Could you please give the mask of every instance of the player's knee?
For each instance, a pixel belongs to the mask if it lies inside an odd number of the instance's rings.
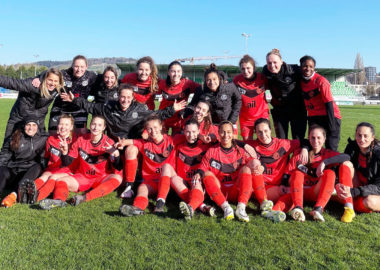
[[[375,211],[376,211],[380,210],[380,196],[368,195],[363,201],[364,205],[369,209]]]
[[[127,159],[133,159],[137,158],[138,152],[138,148],[136,146],[132,145],[131,145],[129,146],[128,146],[125,152],[125,155]]]

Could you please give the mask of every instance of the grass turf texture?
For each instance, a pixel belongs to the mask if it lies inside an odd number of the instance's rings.
[[[218,218],[211,218],[197,214],[191,222],[185,222],[181,219],[177,202],[169,202],[167,215],[164,219],[151,214],[153,208],[152,204],[146,215],[131,218],[121,217],[117,211],[122,201],[113,193],[103,198],[73,207],[43,211],[34,206],[18,204],[9,209],[0,208],[0,269],[122,269],[126,268],[173,269],[233,269],[290,268],[295,269],[340,268],[379,268],[380,238],[380,214],[359,214],[350,225],[340,222],[340,218],[343,213],[343,206],[330,202],[324,215],[327,222],[323,224],[311,221],[310,216],[304,224],[289,221],[279,224],[275,224],[260,217],[256,206],[250,202],[248,210],[251,221],[247,224],[236,221],[222,221],[222,213],[218,212]],[[380,112],[378,107],[346,106],[340,108],[343,116],[342,133],[339,150],[343,151],[348,136],[352,137],[356,124],[360,121],[368,121],[380,128],[378,119]],[[0,100],[0,136],[1,141],[12,104],[15,100]],[[306,207],[306,214],[310,211],[311,207]]]

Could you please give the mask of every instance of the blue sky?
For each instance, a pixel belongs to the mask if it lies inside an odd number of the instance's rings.
[[[380,73],[380,55],[379,51],[380,38],[378,13],[380,9],[380,1],[342,1],[338,0],[322,1],[152,1],[98,1],[94,0],[36,1],[10,1],[1,0],[0,5],[0,55],[0,64],[11,64],[41,60],[69,60],[79,53],[89,57],[106,57],[121,56],[138,58],[149,54],[159,63],[167,63],[177,58],[224,55],[241,55],[245,53],[245,42],[240,33],[246,32],[252,35],[248,42],[248,51],[257,61],[260,66],[265,64],[265,54],[273,48],[279,48],[284,60],[289,63],[297,63],[300,57],[306,54],[315,56],[318,67],[352,68],[357,52],[362,55],[365,66],[375,66]],[[237,64],[238,59],[217,60],[215,64]]]

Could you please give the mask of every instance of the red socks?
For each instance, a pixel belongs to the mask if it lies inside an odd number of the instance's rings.
[[[53,197],[53,199],[56,199],[64,201],[68,198],[69,194],[68,186],[66,182],[62,181],[58,181],[57,183],[56,181]]]
[[[170,177],[168,176],[161,176],[158,187],[158,191],[157,200],[159,199],[163,199],[165,201],[167,196],[170,189]]]
[[[125,163],[124,174],[124,178],[126,182],[132,183],[135,181],[136,173],[138,165],[138,163],[137,159],[132,159],[134,160],[126,160]]]
[[[38,188],[38,194],[37,201],[43,200],[44,199],[48,197],[53,191],[55,187],[56,181],[52,179],[50,179],[46,181],[46,182],[42,187]],[[42,179],[38,179],[34,182],[37,182],[37,180],[41,180]]]
[[[290,194],[283,194],[278,200],[272,209],[276,211],[282,211],[286,213],[287,212],[294,207],[293,201],[292,199],[292,195]]]
[[[259,203],[260,204],[265,200],[267,199],[267,196],[265,188],[264,179],[262,174],[258,175],[256,175],[252,174],[252,186],[255,196]]]
[[[304,184],[304,173],[301,172],[301,171],[295,170],[291,175],[290,181],[291,189],[291,196],[295,206],[297,206],[303,208],[303,200],[304,194],[303,190]]]
[[[238,202],[247,205],[247,204],[252,192],[252,176],[249,174],[243,173],[240,175],[239,184],[239,193]]]
[[[148,202],[148,198],[141,196],[137,196],[134,201],[133,206],[137,207],[142,210],[145,210],[148,205],[149,201]]]
[[[203,203],[204,199],[204,195],[202,191],[198,189],[194,189],[190,191],[189,202],[188,204],[191,206],[194,211]]]
[[[38,178],[34,181],[35,183],[36,189],[38,190],[43,186],[45,182],[40,178]]]
[[[178,195],[181,199],[183,201],[188,202],[189,200],[190,192],[189,194],[189,190],[190,189],[187,188],[183,189],[180,193],[179,191]]]
[[[364,197],[357,197],[356,199],[355,197],[354,203],[354,207],[355,211],[363,213],[370,213],[373,211],[369,209],[364,205],[363,201]]]
[[[226,200],[226,199],[218,185],[216,181],[218,181],[217,179],[212,176],[205,176],[203,180],[203,182],[205,186],[205,188],[211,199],[219,206],[221,206]]]
[[[86,201],[88,201],[92,200],[96,198],[102,197],[110,193],[116,189],[120,184],[119,180],[115,178],[110,178],[110,179],[102,183],[98,186],[86,194]]]
[[[349,167],[345,165],[341,164],[343,165],[339,166],[339,179],[340,183],[346,186],[353,187],[352,179],[351,175],[351,171]],[[349,203],[353,204],[353,199],[354,198],[350,197],[344,200],[345,203]]]
[[[323,174],[320,180],[318,181],[322,181],[321,187],[319,192],[317,201],[315,205],[315,207],[320,207],[324,208],[328,202],[334,189],[335,179],[336,178],[335,173],[331,170],[324,170]]]

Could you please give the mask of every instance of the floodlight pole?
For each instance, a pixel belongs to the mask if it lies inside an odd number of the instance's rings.
[[[244,33],[240,34],[245,38],[245,49],[247,55],[248,53],[248,38],[251,37],[251,34]]]
[[[34,66],[34,72],[35,70],[34,74],[35,72],[34,76],[36,76],[36,62]],[[36,54],[34,55],[33,55],[36,59],[37,61],[37,59],[39,56],[40,55]]]

